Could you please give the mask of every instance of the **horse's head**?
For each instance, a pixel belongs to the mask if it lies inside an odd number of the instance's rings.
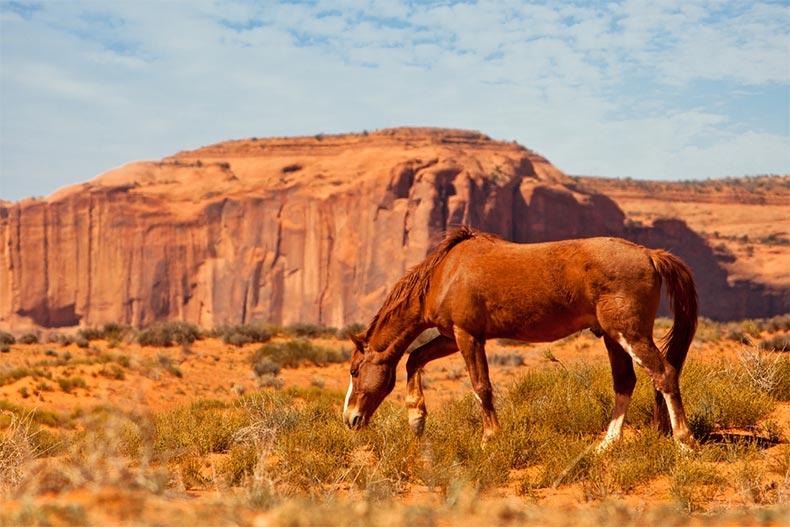
[[[383,354],[370,349],[369,344],[364,337],[348,334],[356,346],[351,354],[350,382],[345,402],[343,417],[345,424],[350,428],[356,430],[364,428],[372,415],[384,399],[394,389],[396,374],[396,366],[384,360]]]

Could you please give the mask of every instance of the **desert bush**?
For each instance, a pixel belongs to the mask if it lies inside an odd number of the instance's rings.
[[[111,364],[107,367],[103,367],[98,374],[111,379],[120,380],[125,379],[125,373],[123,369],[115,364]]]
[[[259,453],[255,445],[249,444],[235,444],[230,447],[228,456],[222,463],[220,467],[220,472],[224,477],[226,484],[233,486],[241,485],[245,479],[253,475],[259,459]]]
[[[303,363],[308,362],[318,365],[323,365],[331,363],[344,362],[350,358],[350,352],[344,349],[340,350],[315,344],[305,339],[294,339],[287,341],[269,342],[260,347],[255,353],[252,359],[253,364],[258,364],[265,358],[284,367],[296,367]]]
[[[16,340],[14,336],[10,333],[2,331],[0,331],[0,344],[4,344],[8,345],[15,344]]]
[[[169,347],[178,344],[190,344],[202,337],[199,328],[186,322],[173,321],[171,322],[158,323],[141,331],[138,335],[138,342],[143,346],[156,346]]]
[[[771,391],[770,395],[780,401],[790,401],[790,357],[782,356],[776,360],[775,367],[775,383]]]
[[[77,335],[78,338],[83,338],[89,341],[101,340],[105,337],[101,329],[93,327],[86,327],[78,330]]]
[[[7,344],[0,344],[0,353],[6,353],[10,352],[10,346]]]
[[[512,386],[507,395],[507,405],[512,407],[512,411],[526,420],[526,426],[538,419],[558,432],[573,434],[596,434],[602,430],[608,422],[613,405],[614,396],[609,369],[606,365],[591,365],[584,363],[578,363],[569,368],[553,368],[529,372]]]
[[[765,388],[759,388],[752,377],[758,373],[746,371],[747,365],[743,363],[732,363],[723,368],[691,361],[684,369],[681,379],[681,389],[691,429],[696,436],[704,438],[716,429],[736,428],[747,429],[754,427],[773,410],[774,401]]]
[[[759,348],[766,351],[781,352],[790,351],[790,334],[783,334],[779,335],[776,335],[772,337],[761,340],[759,344]]]
[[[0,437],[0,464],[3,468],[0,472],[0,495],[7,495],[16,488],[24,476],[24,467],[35,458],[35,449],[32,438],[35,433],[33,429],[32,422],[28,417],[20,417],[11,413],[10,423]]]
[[[156,415],[154,419],[154,452],[166,458],[227,451],[231,444],[235,433],[245,425],[245,415],[238,409],[221,402],[204,400]]]
[[[340,395],[316,389],[298,390],[289,389],[279,392],[259,392],[240,401],[240,406],[247,415],[248,425],[238,430],[235,437],[236,443],[254,448],[258,456],[271,457],[272,462],[267,470],[284,488],[312,492],[318,491],[326,485],[340,482],[347,474],[355,436],[349,433],[340,419]],[[251,450],[237,452],[237,456],[248,459],[242,465],[244,473],[249,474],[253,466],[248,457]]]
[[[58,384],[63,392],[68,393],[72,391],[76,388],[87,388],[87,385],[83,377],[59,377],[55,379]]]
[[[467,482],[477,488],[484,489],[504,483],[507,479],[515,457],[514,445],[509,435],[502,434],[483,450],[480,445],[482,426],[478,402],[469,394],[460,401],[446,405],[428,420],[425,434],[430,442],[425,454],[431,461],[430,467],[418,473],[422,481],[428,486],[438,486],[446,496],[457,482]]]
[[[725,334],[725,328],[721,323],[713,321],[711,319],[700,317],[698,321],[698,325],[694,339],[697,342],[714,342],[722,339]],[[666,319],[668,321],[668,325],[663,329],[667,330],[671,327],[672,323],[670,320]],[[735,340],[740,340],[742,335],[738,335]]]
[[[488,361],[489,365],[496,365],[508,367],[516,367],[524,365],[524,360],[523,356],[517,353],[496,353],[488,356]]]
[[[678,446],[670,437],[661,435],[652,428],[640,429],[633,439],[626,439],[613,445],[605,451],[594,456],[582,480],[583,491],[588,499],[602,499],[615,495],[628,494],[658,476],[667,475],[679,458]]]
[[[39,408],[35,410],[29,410],[13,404],[6,400],[0,399],[0,428],[6,427],[10,426],[14,417],[29,420],[37,424],[53,428],[63,426],[66,420],[57,413]]]
[[[246,344],[255,343],[266,343],[277,333],[279,328],[270,324],[243,324],[245,325],[225,326],[217,329],[214,333],[221,338],[224,343],[234,345],[240,347]]]
[[[669,471],[670,479],[670,493],[673,499],[679,507],[686,512],[690,513],[704,509],[704,504],[708,502],[719,492],[724,480],[715,467],[690,457],[683,457],[674,464]]]
[[[32,368],[25,366],[18,367],[0,373],[0,386],[12,384],[18,380],[28,376],[33,378],[34,380],[41,377],[48,378],[52,377],[52,373],[45,369],[36,367]]]
[[[39,344],[39,339],[37,335],[33,333],[25,333],[18,339],[18,343],[27,345],[34,344]]]
[[[790,314],[785,314],[783,315],[778,315],[767,320],[764,325],[767,331],[771,332],[786,331],[790,331]]]
[[[354,485],[368,494],[380,495],[395,491],[408,482],[431,480],[427,476],[422,457],[426,452],[424,443],[412,434],[409,428],[404,405],[385,402],[379,409],[380,414],[374,422],[354,440],[357,445],[351,462],[349,478]]]
[[[126,338],[133,336],[135,332],[131,326],[114,322],[104,323],[103,328],[93,327],[80,328],[77,333],[77,339],[83,339],[90,341],[103,340],[116,343]]]
[[[288,336],[292,337],[313,339],[320,338],[337,338],[338,334],[338,329],[320,325],[305,323],[297,323],[284,328],[284,333]]]
[[[47,493],[61,493],[69,490],[85,488],[113,487],[122,491],[135,490],[158,494],[163,491],[169,478],[167,474],[150,466],[150,450],[147,446],[150,426],[147,420],[138,415],[129,415],[110,407],[99,407],[80,417],[81,422],[78,430],[68,436],[61,447],[63,455],[43,466],[25,482],[23,491],[28,494]]]
[[[281,367],[279,363],[275,362],[268,356],[263,355],[259,356],[256,355],[253,365],[253,371],[258,377],[262,377],[265,375],[271,375],[276,377],[281,372]]]
[[[104,324],[102,331],[103,338],[107,341],[121,341],[128,335],[134,335],[135,331],[130,325],[113,322],[109,322]]]

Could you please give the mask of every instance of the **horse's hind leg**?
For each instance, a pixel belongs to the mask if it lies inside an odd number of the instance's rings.
[[[470,377],[474,393],[481,406],[483,423],[483,444],[498,434],[500,429],[493,402],[493,391],[490,381],[485,350],[485,341],[474,337],[464,330],[456,326],[454,332],[457,344],[464,358]]]
[[[609,336],[615,338],[620,345],[649,375],[656,389],[662,394],[667,406],[674,438],[679,441],[686,444],[693,444],[694,440],[689,427],[682,401],[679,386],[679,371],[668,362],[656,346],[650,336],[628,336],[619,331],[613,334],[609,332]]]
[[[636,381],[636,376],[634,371],[632,359],[619,343],[613,340],[608,335],[604,335],[604,341],[607,349],[612,371],[615,396],[615,402],[611,420],[609,424],[606,436],[598,447],[598,451],[603,451],[622,438],[622,430],[626,412],[631,400]]]
[[[422,368],[429,362],[457,352],[459,348],[454,340],[443,336],[438,336],[415,350],[410,354],[407,363],[407,392],[406,403],[410,427],[415,435],[421,435],[423,431],[427,414],[421,382]]]

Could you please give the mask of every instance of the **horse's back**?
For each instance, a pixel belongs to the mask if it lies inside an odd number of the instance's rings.
[[[459,325],[471,332],[488,337],[510,337],[533,341],[551,341],[582,329],[596,326],[596,313],[601,302],[620,302],[654,293],[657,286],[648,251],[628,241],[615,238],[594,238],[530,244],[517,244],[489,238],[472,238],[455,247],[437,268],[432,280],[427,307],[428,318],[447,333],[453,325]]]

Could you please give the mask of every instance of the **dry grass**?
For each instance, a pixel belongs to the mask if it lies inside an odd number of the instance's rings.
[[[496,394],[503,434],[482,449],[478,404],[470,394],[432,411],[421,439],[411,436],[403,406],[385,401],[365,432],[348,432],[340,418],[344,393],[323,389],[321,382],[310,388],[260,391],[228,402],[203,399],[150,414],[133,414],[110,405],[55,418],[6,403],[3,407],[0,453],[0,495],[18,504],[0,513],[0,524],[214,524],[220,517],[233,524],[315,525],[377,525],[520,523],[535,521],[544,525],[577,524],[660,525],[687,521],[689,514],[706,513],[711,520],[737,521],[743,510],[770,521],[787,513],[790,502],[790,446],[772,447],[776,441],[787,441],[789,431],[770,417],[778,401],[787,400],[790,370],[787,357],[762,351],[753,344],[728,363],[689,360],[682,377],[682,388],[689,417],[702,445],[690,454],[651,428],[653,389],[641,373],[626,425],[626,439],[601,454],[595,452],[612,410],[611,374],[606,363],[555,361],[540,367],[520,370],[517,379]],[[254,354],[278,366],[294,367],[304,362],[324,364],[344,359],[346,354],[302,339],[269,341]],[[109,487],[124,497],[120,506],[128,516],[108,518],[97,513],[105,506],[86,506],[69,498],[76,493],[98,496]],[[540,502],[555,489],[572,489],[577,502],[594,504],[584,515],[570,511],[558,516]],[[662,506],[639,510],[622,506],[623,500],[652,488],[658,481],[663,483]],[[129,371],[129,357],[96,353],[92,356],[108,373]],[[65,367],[79,360],[62,355],[35,368]],[[505,352],[500,367],[516,368],[522,363],[519,353]],[[202,498],[184,506],[183,491],[210,493],[218,499]],[[427,498],[403,500],[422,488]],[[495,497],[508,488],[513,500]],[[61,496],[57,506],[41,497]],[[161,351],[160,367],[172,361]],[[159,510],[171,511],[164,516],[150,516]]]

